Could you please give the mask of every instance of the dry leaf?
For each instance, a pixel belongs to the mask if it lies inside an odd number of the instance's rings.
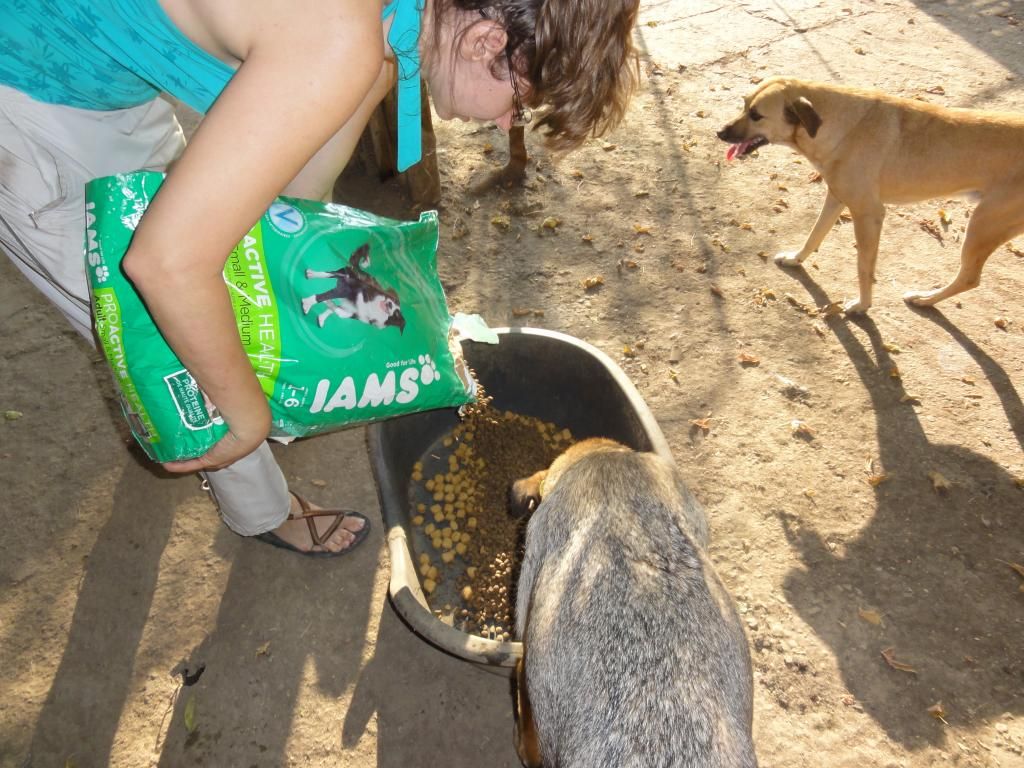
[[[875,487],[886,481],[888,479],[888,475],[884,473],[878,474],[872,474],[868,476],[867,481],[871,486]]]
[[[889,374],[890,378],[900,380],[901,376],[898,366],[894,365],[889,369]]]
[[[945,477],[936,471],[932,471],[927,474],[933,484],[933,488],[936,492],[943,493],[948,491],[951,487],[951,485]]]
[[[588,233],[581,235],[581,240],[588,243],[593,241],[593,235],[589,233]]]
[[[973,385],[975,384],[975,380],[971,377],[967,376],[963,376],[961,379],[962,382],[966,384],[974,386]]]
[[[948,213],[945,209],[939,209],[938,214],[940,222],[945,226],[948,226],[952,220]]]
[[[894,649],[892,646],[881,651],[881,655],[889,666],[894,669],[916,675],[917,673],[916,669],[909,665],[896,660],[893,655]]]
[[[920,404],[920,397],[904,392],[900,398],[900,403],[915,403]]]
[[[1022,578],[1024,578],[1024,566],[1016,563],[1013,563],[997,559],[997,561],[1005,564],[1013,570]]]
[[[582,286],[584,290],[589,291],[603,285],[605,281],[602,275],[598,275],[596,276],[589,277],[582,281]]]
[[[689,423],[694,426],[702,430],[706,433],[710,431],[710,416],[702,419],[692,419]]]
[[[818,308],[817,311],[825,318],[837,316],[843,314],[844,309],[841,302],[833,302]]]
[[[602,147],[601,147],[604,151],[609,152],[614,151],[617,147],[617,145],[604,141],[606,142],[602,142]]]
[[[709,287],[710,292],[716,296],[720,298],[725,298],[720,288],[716,284],[711,284]]]
[[[866,53],[864,49],[858,46],[854,48],[854,52],[859,55],[866,55]]]
[[[760,364],[760,360],[755,356],[746,353],[742,353],[738,355],[739,364],[744,365],[756,366]]]
[[[901,351],[899,347],[896,344],[888,342],[884,342],[882,346],[887,351],[893,354],[899,354]]]
[[[632,358],[636,357],[636,352],[633,348],[628,345],[624,345],[623,350],[623,355],[628,358]]]
[[[327,485],[327,481],[320,479],[314,479],[310,481],[313,486],[320,488],[325,488]]]
[[[645,225],[634,224],[633,226],[635,234],[642,235],[650,235],[650,227]]]
[[[943,241],[943,234],[933,222],[929,220],[922,219],[918,223],[920,228],[937,239],[941,244]]]
[[[510,227],[511,222],[509,217],[505,215],[497,214],[491,218],[490,223],[496,227],[507,231]]]
[[[512,308],[512,315],[514,318],[518,318],[526,316],[533,314],[533,310],[525,308]]]
[[[267,641],[258,647],[255,654],[256,657],[264,656],[269,655],[270,641]]]
[[[554,230],[562,223],[561,220],[553,216],[549,216],[544,219],[542,223],[542,227],[548,229]]]
[[[15,410],[5,410],[4,413],[4,419],[7,421],[14,421],[22,418],[23,414],[22,412]]]
[[[187,730],[190,734],[194,732],[197,726],[196,717],[196,699],[194,695],[191,695],[186,703],[184,710],[184,723]]]
[[[876,610],[860,608],[858,612],[859,617],[865,621],[877,626],[882,626],[882,619],[880,614]]]
[[[947,725],[949,724],[945,719],[946,712],[941,702],[941,700],[927,709],[927,711],[931,716]]]
[[[807,437],[808,438],[813,439],[815,435],[814,431],[804,422],[801,420],[795,419],[790,422],[791,433],[795,436]]]

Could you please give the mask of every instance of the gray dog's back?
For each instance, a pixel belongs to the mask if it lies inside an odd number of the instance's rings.
[[[535,512],[527,528],[526,551],[520,577],[517,611],[520,634],[525,643],[527,684],[545,762],[564,768],[717,767],[754,768],[756,760],[750,738],[752,703],[750,659],[746,639],[731,602],[706,557],[707,527],[703,512],[682,483],[674,466],[655,455],[618,450],[589,454],[567,470]]]

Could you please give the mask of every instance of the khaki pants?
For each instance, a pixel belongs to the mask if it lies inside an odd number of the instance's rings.
[[[37,102],[16,90],[0,85],[0,246],[26,278],[54,304],[81,335],[93,342],[89,296],[84,265],[84,184],[93,178],[141,169],[162,170],[184,150],[185,138],[169,103],[159,99],[128,109],[103,112]],[[276,528],[286,518],[290,505],[286,481],[266,442],[258,450],[224,470],[205,473],[226,524],[241,535],[253,535]]]

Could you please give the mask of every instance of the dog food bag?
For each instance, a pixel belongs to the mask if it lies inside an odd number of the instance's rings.
[[[400,222],[336,204],[280,196],[231,252],[223,271],[243,345],[270,404],[273,421],[271,437],[287,439],[430,409],[460,406],[475,399],[475,387],[462,359],[436,269],[438,226],[436,211],[422,213],[418,221]],[[162,173],[136,172],[92,180],[86,188],[86,259],[97,335],[113,372],[131,430],[148,455],[159,462],[200,456],[228,431],[223,420],[162,337],[143,302],[121,270],[121,263],[139,220],[163,181]]]

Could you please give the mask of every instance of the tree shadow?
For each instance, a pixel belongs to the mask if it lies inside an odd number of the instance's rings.
[[[372,483],[350,482],[370,477],[361,429],[299,441],[274,451],[290,481],[301,472],[301,479],[291,484],[319,504],[362,510],[371,520],[371,532],[359,549],[338,558],[308,558],[235,535],[222,527],[215,543],[216,551],[232,563],[214,624],[182,664],[191,670],[206,665],[200,680],[178,692],[159,762],[162,767],[182,764],[283,766],[289,763],[288,747],[300,720],[316,722],[315,730],[324,741],[336,743],[341,725],[302,705],[300,695],[309,686],[308,669],[315,670],[315,688],[331,698],[342,698],[357,676],[369,638],[369,622],[376,570],[383,554],[383,535]],[[322,477],[330,490],[304,489],[305,481]],[[185,717],[190,698],[194,700],[194,713]]]
[[[134,461],[127,461],[113,494],[112,511],[88,554],[63,655],[32,735],[28,765],[62,765],[71,754],[78,765],[109,765],[119,719],[132,687],[137,652],[151,608],[162,555],[170,535],[175,509],[193,485],[165,474],[153,473],[133,450]]]
[[[482,764],[499,768],[518,768],[520,764],[513,743],[513,716],[508,671],[501,668],[484,668],[447,654],[419,638],[399,617],[389,603],[382,608],[375,654],[361,672],[343,728],[342,741],[345,746],[355,745],[372,724],[376,727],[378,767],[385,768],[442,764],[451,768],[474,768]]]
[[[1023,503],[1011,477],[990,459],[959,446],[930,442],[915,407],[905,400],[902,385],[889,374],[894,364],[871,317],[853,319],[832,318],[827,324],[847,353],[869,395],[877,423],[877,473],[886,479],[875,486],[876,508],[859,532],[848,538],[820,532],[811,521],[780,513],[780,524],[803,565],[787,574],[783,587],[792,606],[832,650],[843,679],[857,706],[873,717],[892,739],[912,749],[943,742],[943,725],[927,711],[940,701],[948,722],[968,726],[986,718],[1024,710],[1024,648],[1019,617],[1018,578],[1008,566],[1024,548]],[[820,306],[830,301],[805,272],[798,278]],[[878,611],[880,626],[857,616],[860,609]],[[881,652],[915,670],[906,672],[889,665]]]

